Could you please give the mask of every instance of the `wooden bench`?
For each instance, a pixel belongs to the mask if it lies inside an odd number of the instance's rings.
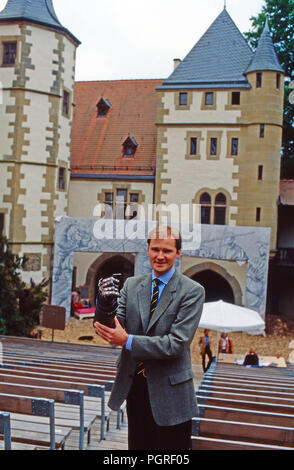
[[[199,418],[193,418],[192,423],[192,435],[212,438],[251,442],[261,444],[286,446],[294,449],[294,427],[293,429],[286,427],[263,425],[252,423],[246,423],[238,421],[231,421],[215,419]]]
[[[209,385],[201,383],[198,389],[199,392],[205,392],[209,393],[213,391],[225,392],[232,393],[246,393],[247,395],[251,395],[262,396],[270,393],[271,397],[289,399],[293,398],[293,395],[294,394],[280,391],[270,391],[267,389],[258,389],[242,387],[237,386],[225,387],[211,384]]]
[[[64,430],[55,428],[55,419],[54,400],[35,398],[30,398],[22,396],[12,395],[8,395],[1,393],[0,396],[0,410],[12,413],[18,413],[23,415],[40,416],[49,418],[49,423],[47,422],[46,431],[39,430],[36,432],[28,425],[23,427],[19,430],[15,430],[11,437],[13,441],[34,444],[44,446],[49,446],[51,451],[57,448],[64,448],[65,441],[71,433],[71,429],[66,429],[66,433]],[[48,424],[49,424],[49,432],[48,429]]]
[[[268,412],[253,410],[246,409],[236,408],[225,406],[208,405],[198,404],[198,417],[203,417],[211,419],[215,419],[233,421],[245,422],[259,424],[264,424],[268,425],[288,427],[293,428],[294,426],[294,415],[291,415],[283,413]]]
[[[287,370],[282,370],[277,373],[275,369],[269,372],[262,369],[258,369],[254,368],[242,370],[237,369],[235,370],[224,370],[217,367],[213,372],[209,370],[205,374],[205,376],[233,377],[254,378],[261,378],[271,380],[283,380],[294,383],[294,377],[287,374]]]
[[[270,412],[285,413],[290,415],[294,415],[294,406],[289,404],[272,403],[274,401],[264,401],[242,400],[235,397],[225,398],[205,396],[197,394],[197,400],[199,404],[208,405],[225,406],[243,409],[261,411]]]
[[[11,450],[11,430],[10,415],[11,414],[7,413],[0,412],[0,434],[2,438],[3,436],[4,442],[4,449],[7,450]]]
[[[25,375],[15,375],[12,373],[7,373],[2,369],[0,372],[0,380],[2,383],[19,384],[36,387],[63,388],[61,389],[79,390],[83,391],[85,396],[94,397],[98,399],[96,417],[100,419],[100,440],[104,439],[105,435],[105,426],[109,427],[110,411],[106,409],[105,400],[105,395],[106,387],[95,383],[90,384],[79,379],[73,381],[58,379],[54,376],[50,379],[39,377],[38,375],[34,377],[28,377]],[[90,428],[88,431],[88,443],[90,438]],[[119,417],[121,412],[117,413]],[[84,410],[87,411],[86,405]],[[99,402],[100,404],[100,410],[99,407]]]
[[[23,358],[20,356],[7,356],[3,353],[4,364],[13,366],[14,365],[23,366],[38,367],[43,368],[60,370],[75,371],[83,372],[91,374],[96,373],[103,373],[104,376],[111,376],[111,378],[115,377],[116,373],[116,368],[114,367],[98,365],[86,365],[78,362],[72,363],[57,361],[52,361],[49,359],[46,360]]]
[[[233,384],[231,383],[238,384],[244,384],[250,386],[255,385],[253,386],[273,387],[277,387],[281,388],[282,387],[294,391],[294,382],[292,383],[288,381],[264,379],[259,377],[254,378],[228,377],[220,377],[216,375],[215,376],[207,377],[203,378],[203,383],[213,382],[214,384],[220,383]]]
[[[294,394],[294,388],[286,385],[277,386],[279,385],[265,384],[258,383],[250,382],[252,383],[247,382],[237,381],[230,381],[210,379],[206,379],[201,382],[201,385],[210,385],[215,386],[219,385],[225,388],[236,387],[239,389],[251,389],[257,391],[259,390],[271,392],[284,392]]]
[[[192,450],[249,450],[253,451],[260,450],[292,450],[294,449],[282,446],[277,446],[271,445],[242,442],[230,440],[210,438],[199,436],[192,436],[191,442]]]
[[[57,407],[57,403],[62,403],[68,405],[74,405],[78,410],[79,447],[79,450],[83,450],[84,440],[84,432],[88,430],[92,423],[85,422],[84,401],[84,392],[79,390],[68,390],[49,388],[40,386],[36,387],[20,384],[0,383],[0,393],[6,394],[27,396],[31,398],[34,397],[50,399],[55,400],[55,422],[57,423],[59,414]],[[68,425],[67,421],[62,421],[61,426],[73,428],[77,427],[72,422]]]
[[[213,389],[209,390],[205,389],[199,389],[196,393],[197,397],[203,397],[218,398],[238,400],[243,400],[259,402],[270,402],[274,404],[285,404],[294,405],[294,398],[289,398],[275,397],[271,395],[257,395],[253,393],[255,392],[249,393],[243,393],[228,391],[226,389],[222,391],[218,391]]]

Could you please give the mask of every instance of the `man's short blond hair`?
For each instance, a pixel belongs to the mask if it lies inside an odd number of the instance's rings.
[[[147,241],[149,247],[152,238],[153,239],[165,239],[170,238],[175,239],[176,247],[177,251],[181,250],[182,244],[182,240],[180,232],[174,227],[163,225],[161,225],[156,227],[149,233]]]

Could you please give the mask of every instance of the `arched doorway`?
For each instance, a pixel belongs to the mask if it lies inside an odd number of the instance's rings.
[[[97,293],[97,287],[99,279],[109,277],[113,274],[118,273],[122,273],[121,279],[120,288],[122,287],[126,279],[134,275],[134,265],[135,259],[134,255],[130,254],[126,254],[122,255],[114,253],[105,253],[97,258],[95,262],[91,265],[88,271],[86,278],[86,283],[89,287],[89,293],[91,301],[91,304],[95,305],[95,301]]]
[[[201,284],[205,289],[206,294],[205,298],[205,302],[209,302],[221,300],[231,303],[235,303],[234,294],[232,289],[229,283],[219,274],[213,271],[209,270],[204,270],[194,275],[192,278],[194,280]]]
[[[206,301],[216,301],[220,299],[238,305],[243,305],[243,296],[241,287],[237,278],[233,276],[223,267],[219,264],[205,260],[204,262],[193,266],[184,272],[185,275],[198,282],[206,289]]]
[[[134,264],[128,259],[120,255],[116,255],[104,261],[97,271],[96,278],[97,281],[96,284],[97,285],[99,278],[106,278],[111,276],[116,273],[120,273],[122,274],[121,278],[120,287],[122,287],[126,279],[134,275]]]

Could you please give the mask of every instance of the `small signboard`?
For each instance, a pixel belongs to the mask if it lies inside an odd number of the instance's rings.
[[[51,305],[44,305],[43,307],[42,318],[42,326],[46,328],[51,328],[52,330],[52,340],[53,342],[54,335],[54,331],[55,329],[60,330],[64,330],[65,328],[66,313],[66,309],[63,307]]]

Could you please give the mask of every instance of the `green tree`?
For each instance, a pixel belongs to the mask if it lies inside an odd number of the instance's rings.
[[[252,48],[256,49],[258,42],[263,30],[267,18],[271,32],[276,51],[280,62],[285,71],[286,78],[285,87],[284,118],[282,148],[281,178],[294,178],[294,107],[289,101],[290,88],[289,87],[289,82],[294,79],[294,36],[293,32],[294,18],[294,0],[265,0],[265,3],[260,13],[256,16],[250,18],[252,25],[251,30],[245,33],[245,37]]]
[[[4,335],[23,336],[28,336],[35,326],[39,324],[39,317],[41,308],[47,297],[45,289],[49,282],[44,280],[39,284],[32,283],[29,288],[21,279],[21,270],[26,260],[12,253],[9,249],[7,238],[1,236],[0,239],[0,334]]]

